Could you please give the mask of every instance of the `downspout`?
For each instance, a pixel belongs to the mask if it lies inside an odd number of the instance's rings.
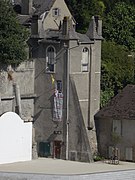
[[[13,83],[14,93],[15,93],[16,107],[18,109],[16,109],[19,116],[22,117],[22,113],[21,102],[20,89],[18,84],[17,83]]]
[[[67,112],[66,127],[66,160],[70,159],[69,158],[69,79],[70,65],[70,50],[68,46],[67,51]]]
[[[91,118],[92,106],[91,108],[92,94],[92,83],[91,85],[92,81],[92,48],[90,44],[90,61],[89,65],[90,63],[89,68],[89,91],[88,106],[88,128],[87,126],[88,130],[92,130],[94,126],[92,121]]]

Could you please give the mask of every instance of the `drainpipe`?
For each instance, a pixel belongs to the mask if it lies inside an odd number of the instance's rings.
[[[67,112],[66,127],[66,160],[70,159],[69,158],[69,80],[70,66],[70,50],[68,46],[67,51]]]
[[[69,39],[68,35],[69,31],[69,17],[64,17],[63,21],[62,30],[62,34],[66,40],[66,38],[68,38],[68,42],[67,40],[65,44],[64,42],[64,47],[65,47],[67,51],[66,50],[67,54],[67,93],[66,91],[67,95],[67,105],[66,120],[66,160],[70,159],[69,158],[69,81],[70,65],[70,51],[69,44],[66,43],[69,43]]]
[[[92,55],[92,48],[90,44],[90,58],[89,73],[89,99],[88,103],[89,101],[88,106],[88,130],[92,130],[94,125],[93,124],[93,120],[91,119],[92,117],[91,118],[92,112],[92,106],[91,108],[92,102],[92,92],[93,94],[92,89],[92,79],[93,65],[92,58],[93,60]]]
[[[18,84],[16,83],[13,84],[15,95],[16,104],[17,110],[19,112],[17,112],[20,117],[22,117],[22,113],[21,104],[20,89]]]

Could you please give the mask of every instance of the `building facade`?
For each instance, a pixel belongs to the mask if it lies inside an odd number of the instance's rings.
[[[67,6],[63,0],[34,0],[36,1],[28,0],[24,0],[20,1],[14,0],[14,9],[18,11],[18,18],[22,24],[30,28],[31,32],[31,35],[28,41],[30,54],[35,64],[34,88],[34,92],[36,95],[34,102],[34,108],[33,125],[35,129],[35,140],[37,143],[37,151],[39,156],[67,159],[79,161],[92,161],[92,155],[97,149],[96,135],[94,121],[94,115],[99,110],[100,96],[100,78],[101,56],[102,26],[102,21],[98,16],[92,17],[86,34],[77,33],[75,29],[76,23]]]
[[[115,96],[112,100],[95,115],[95,119],[97,132],[98,148],[101,155],[106,158],[110,158],[112,155],[112,148],[115,147],[118,149],[118,157],[120,160],[127,161],[131,161],[135,162],[135,147],[134,138],[135,130],[134,132],[135,122],[135,110],[134,112],[135,106],[134,108],[135,100],[135,85],[127,85],[120,93]]]

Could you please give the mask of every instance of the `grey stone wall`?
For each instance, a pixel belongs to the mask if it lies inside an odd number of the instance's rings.
[[[132,148],[132,153],[128,156],[132,157],[132,161],[134,161],[135,163],[135,151],[134,134],[135,136],[134,129],[135,121],[133,120],[121,119],[123,120],[118,120],[122,122],[121,127],[121,134],[119,134],[120,141],[118,141],[118,143],[116,145],[119,150],[119,156],[120,160],[124,160],[125,161],[130,159],[126,159],[126,148]],[[109,158],[109,147],[113,147],[114,145],[113,141],[112,140],[112,136],[113,123],[113,119],[111,118],[104,118],[102,119],[96,119],[97,136],[98,138],[98,148],[101,155],[107,158]]]
[[[41,44],[41,48],[40,46],[36,53],[35,51],[35,56],[39,56],[37,55],[40,54],[40,58],[37,58],[35,62],[35,92],[37,96],[34,103],[35,105],[34,124],[36,141],[38,145],[38,151],[39,149],[39,143],[42,142],[49,142],[51,146],[51,155],[53,158],[53,142],[57,140],[57,141],[61,141],[63,142],[61,152],[61,158],[65,158],[65,146],[64,141],[65,135],[64,128],[66,113],[66,106],[65,108],[66,102],[66,96],[65,91],[66,93],[66,89],[65,66],[64,68],[65,64],[63,57],[65,51],[58,56],[57,58],[57,62],[55,66],[55,73],[52,74],[54,76],[55,80],[61,80],[62,82],[64,98],[63,107],[63,116],[62,121],[58,122],[53,121],[53,103],[54,97],[55,85],[52,83],[51,73],[47,72],[46,69],[46,47],[50,45],[51,44]],[[57,53],[58,51],[59,53],[60,49],[59,45],[55,44],[52,45],[56,48]],[[54,134],[54,131],[61,131],[61,134]]]
[[[11,68],[4,71],[5,70],[1,70],[0,73],[0,84],[1,102],[1,114],[7,111],[15,111],[15,108],[16,104],[15,99],[14,84],[17,84],[19,87],[21,99],[22,114],[22,118],[26,119],[30,119],[33,116],[34,106],[33,106],[35,94],[34,93],[34,63],[33,61],[29,61],[29,62],[22,63],[18,68],[14,69]],[[10,74],[13,77],[9,77]]]
[[[69,72],[73,80],[74,84],[74,88],[70,88],[69,97],[70,101],[69,108],[69,158],[73,160],[84,161],[92,161],[92,156],[91,151],[94,153],[97,149],[97,145],[95,128],[94,123],[94,115],[99,107],[99,99],[100,86],[95,85],[95,81],[98,83],[100,80],[100,73],[95,80],[95,72],[100,70],[100,61],[98,65],[98,61],[100,60],[100,50],[96,58],[96,52],[94,48],[92,57],[90,57],[90,61],[92,61],[94,68],[89,72],[81,73],[81,67],[82,49],[87,45],[78,45],[76,40],[71,40],[68,49],[63,46],[63,42],[56,44],[48,42],[41,43],[37,49],[34,53],[34,56],[37,57],[35,61],[35,92],[37,96],[34,103],[35,105],[34,123],[36,140],[39,148],[39,142],[50,142],[51,146],[51,154],[53,157],[53,142],[57,140],[62,141],[61,154],[61,158],[65,160],[66,140],[66,134],[67,128],[66,124],[67,110],[67,66],[68,66],[67,62],[70,61],[69,64],[70,67]],[[52,83],[51,75],[57,80],[61,80],[63,85],[62,91],[64,96],[63,107],[63,117],[61,122],[53,122],[53,105],[54,91],[55,87]],[[51,74],[47,72],[46,67],[46,48],[51,45],[54,46],[58,55],[55,66],[55,72]],[[93,123],[94,130],[88,130],[88,127],[91,122]],[[61,131],[61,134],[54,134],[54,131]],[[100,48],[101,44],[97,44],[96,48]],[[87,46],[91,52],[90,45]],[[95,90],[96,94],[97,100],[95,100]],[[69,50],[69,57],[68,54],[68,50]]]
[[[10,111],[18,113],[18,107],[16,94],[15,90],[15,86],[16,84],[19,89],[19,93],[20,103],[21,114],[19,114],[24,121],[33,121],[34,109],[34,99],[36,95],[34,93],[34,72],[35,72],[34,68],[35,68],[34,64],[34,60],[32,61],[27,61],[23,63],[18,67],[14,69],[9,66],[8,68],[5,68],[5,70],[1,69],[0,72],[0,114]],[[33,144],[35,144],[35,140],[33,138]],[[34,150],[35,154],[34,156],[36,157],[36,150]]]

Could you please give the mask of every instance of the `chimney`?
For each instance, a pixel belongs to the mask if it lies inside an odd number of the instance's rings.
[[[99,16],[93,16],[91,21],[89,25],[89,27],[87,33],[86,33],[89,38],[91,39],[95,39],[102,38],[102,21]]]
[[[22,6],[22,12],[20,12],[24,15],[30,15],[32,12],[33,0],[22,0],[22,4],[21,2]]]
[[[32,17],[31,30],[31,36],[38,36],[38,15],[33,15]]]
[[[62,30],[62,35],[68,35],[69,27],[69,17],[64,17],[63,21]]]
[[[102,36],[102,21],[99,16],[96,16],[94,17],[95,19],[96,31],[98,35],[98,36]]]

